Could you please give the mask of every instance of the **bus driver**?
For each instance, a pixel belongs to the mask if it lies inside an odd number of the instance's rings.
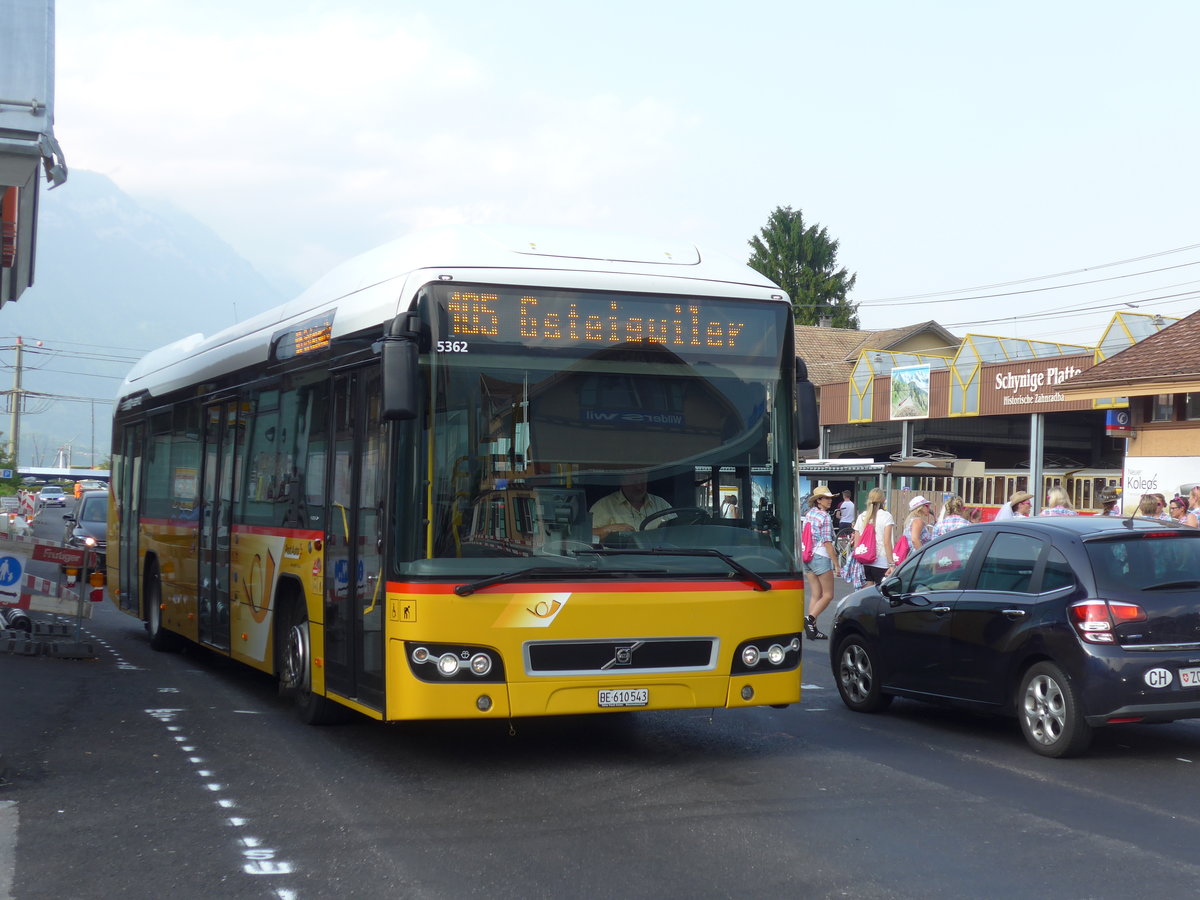
[[[642,522],[650,515],[670,508],[670,504],[664,499],[648,492],[645,473],[631,472],[622,476],[619,490],[600,499],[590,508],[593,535],[596,541],[601,541],[610,534],[616,532],[631,532],[640,530]],[[662,517],[650,523],[649,528],[656,528],[670,517]]]

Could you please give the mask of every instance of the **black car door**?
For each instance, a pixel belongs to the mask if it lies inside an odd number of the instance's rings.
[[[954,533],[926,548],[900,569],[901,598],[882,607],[877,621],[879,632],[879,649],[883,662],[885,687],[937,695],[948,695],[947,656],[952,612],[961,594],[961,584],[973,550],[980,538],[977,530],[960,534]]]
[[[1035,623],[1039,588],[1050,547],[1049,542],[1038,536],[1000,531],[991,536],[991,544],[983,549],[984,554],[976,576],[961,594],[951,617],[948,670],[953,696],[991,704],[1004,704],[1010,692],[1006,677],[1011,657]]]

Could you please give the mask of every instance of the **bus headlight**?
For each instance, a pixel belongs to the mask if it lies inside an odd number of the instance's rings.
[[[751,638],[737,645],[732,662],[731,675],[751,673],[784,672],[799,668],[801,655],[801,636],[796,633]]]
[[[502,683],[506,680],[503,660],[498,651],[476,645],[406,641],[405,648],[411,673],[418,681],[435,683],[458,682],[473,682]]]

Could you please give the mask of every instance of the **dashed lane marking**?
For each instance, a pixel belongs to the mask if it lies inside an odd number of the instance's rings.
[[[258,837],[245,832],[249,827],[249,821],[245,816],[230,815],[222,817],[227,827],[237,830],[234,840],[242,861],[241,874],[270,881],[272,895],[279,900],[298,900],[298,891],[279,882],[294,874],[294,866],[289,860],[281,859],[277,850],[267,845]],[[162,724],[173,740],[187,756],[187,761],[192,765],[197,776],[203,780],[203,787],[208,793],[217,795],[214,803],[221,812],[236,810],[238,805],[229,785],[222,782],[214,769],[208,767],[196,744],[188,738],[178,720],[187,710],[179,708],[160,708],[144,710]],[[164,689],[162,693],[169,693],[172,689]]]

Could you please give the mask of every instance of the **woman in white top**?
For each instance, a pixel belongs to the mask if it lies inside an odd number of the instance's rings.
[[[893,537],[894,520],[890,513],[884,508],[886,497],[883,489],[875,488],[870,491],[866,508],[859,516],[854,525],[855,549],[860,544],[861,538],[868,524],[874,525],[876,552],[874,557],[865,561],[861,560],[867,582],[878,585],[891,567],[894,545]]]

